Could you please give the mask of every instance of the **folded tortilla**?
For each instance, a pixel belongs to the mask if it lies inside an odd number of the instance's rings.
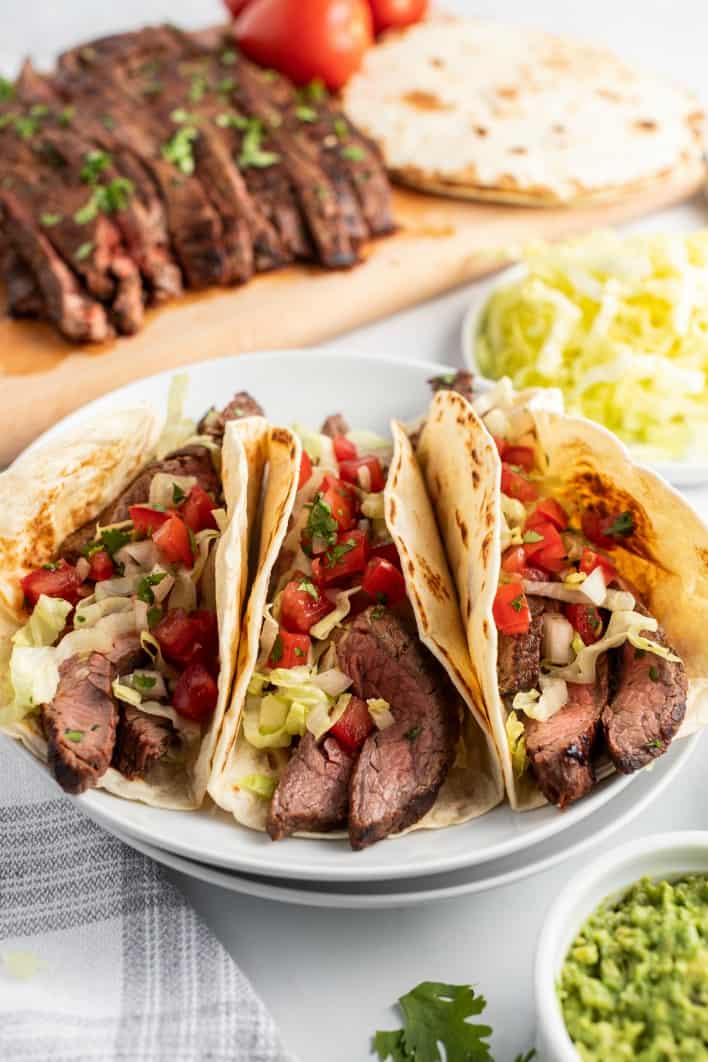
[[[0,478],[0,712],[13,704],[13,691],[8,668],[13,635],[27,621],[19,580],[30,570],[51,561],[68,535],[94,518],[119,495],[154,456],[162,425],[154,412],[146,407],[102,416],[21,457]],[[110,793],[158,807],[181,809],[197,808],[203,801],[216,739],[230,698],[241,628],[241,615],[248,574],[248,534],[254,520],[262,469],[260,446],[262,417],[227,423],[221,453],[221,475],[227,520],[217,545],[214,563],[214,584],[219,634],[218,704],[207,730],[189,740],[181,735],[186,754],[183,763],[160,764],[145,778],[130,780],[110,766],[96,785]],[[46,763],[47,745],[38,711],[0,728]]]
[[[503,780],[488,720],[480,710],[481,692],[469,659],[454,588],[422,476],[406,432],[400,424],[392,422],[393,456],[384,493],[386,525],[398,550],[421,641],[443,667],[466,706],[457,756],[431,810],[410,829],[435,828],[461,823],[487,812],[504,798]],[[265,433],[268,467],[257,570],[245,615],[234,692],[218,741],[207,791],[219,806],[232,813],[238,823],[264,832],[270,803],[239,784],[245,777],[255,774],[278,778],[277,758],[251,746],[240,731],[248,686],[258,659],[261,630],[274,567],[286,537],[296,501],[302,447],[299,438],[287,429],[271,428]],[[345,837],[341,831],[311,835],[328,839]]]
[[[548,459],[547,477],[556,483],[555,497],[569,508],[598,506],[602,512],[632,512],[635,531],[613,551],[613,561],[621,574],[636,587],[647,607],[663,627],[671,645],[682,658],[689,681],[686,717],[678,736],[686,736],[708,723],[708,529],[684,498],[653,472],[635,463],[626,448],[614,435],[595,423],[536,407],[529,409],[535,423],[537,438]],[[417,452],[442,533],[465,621],[467,642],[482,692],[485,712],[496,741],[509,798],[514,808],[524,811],[546,802],[527,772],[520,781],[514,776],[505,726],[507,714],[497,683],[497,630],[492,611],[501,567],[501,463],[495,443],[477,413],[461,395],[446,390],[435,395]]]

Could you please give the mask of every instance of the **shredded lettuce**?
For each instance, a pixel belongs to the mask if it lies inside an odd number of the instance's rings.
[[[658,627],[657,619],[632,611],[616,611],[611,613],[610,620],[604,635],[596,642],[582,647],[573,661],[566,667],[547,667],[551,674],[568,682],[584,684],[594,682],[596,662],[609,649],[616,648],[628,641],[636,648],[653,654],[667,661],[680,662],[680,659],[667,648],[662,646],[643,635],[642,631],[656,631]]]
[[[6,726],[18,721],[54,696],[59,680],[56,653],[52,646],[64,627],[73,605],[62,599],[41,595],[28,622],[13,635],[9,669],[13,701],[0,710],[0,725]]]
[[[300,439],[303,448],[308,454],[312,461],[336,471],[337,463],[334,454],[332,440],[329,436],[313,431],[299,423],[294,423],[291,428]]]
[[[663,234],[620,236],[613,232],[602,232],[557,246],[533,245],[526,250],[526,275],[494,293],[485,307],[477,339],[477,361],[482,372],[495,380],[508,375],[516,387],[557,386],[563,391],[569,413],[586,415],[614,431],[646,459],[679,458],[704,454],[708,441],[708,229],[688,236]]]
[[[12,639],[13,646],[30,648],[47,646],[51,646],[64,628],[68,616],[73,606],[63,599],[40,595],[40,596],[27,623],[16,632]]]
[[[351,607],[350,598],[360,590],[360,585],[337,593],[335,607],[332,611],[311,627],[309,632],[311,637],[320,640],[326,639],[337,626],[349,615]]]
[[[243,729],[246,740],[257,749],[286,748],[295,735],[303,736],[308,729],[319,740],[333,725],[345,709],[350,696],[343,691],[342,673],[331,671],[317,675],[312,667],[303,665],[289,669],[275,668],[267,672],[254,672],[248,687]]]
[[[376,726],[379,730],[383,730],[392,725],[395,721],[389,702],[382,698],[371,698],[367,700],[367,706],[370,714]]]
[[[239,789],[244,789],[265,800],[271,800],[277,786],[277,779],[272,776],[260,773],[252,773],[238,780],[237,785]]]
[[[524,775],[528,766],[524,725],[514,710],[508,716],[505,725],[506,734],[511,756],[514,776],[519,779]]]
[[[177,448],[195,433],[196,425],[194,421],[184,416],[184,405],[189,385],[189,376],[185,373],[180,373],[172,377],[168,394],[167,411],[166,419],[156,447],[157,457],[161,459],[168,453]]]

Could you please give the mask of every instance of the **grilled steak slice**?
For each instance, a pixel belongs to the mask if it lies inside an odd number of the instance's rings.
[[[501,696],[513,695],[519,691],[531,689],[537,685],[539,677],[542,637],[543,633],[543,613],[549,605],[545,600],[528,594],[527,599],[532,619],[526,634],[510,635],[498,632],[497,672],[499,688]]]
[[[219,440],[223,436],[226,422],[253,416],[263,416],[264,412],[259,403],[247,392],[238,392],[221,412],[214,409],[209,410],[200,421],[197,429],[199,434],[207,434]]]
[[[40,291],[35,279],[30,271],[12,248],[8,247],[3,250],[1,269],[4,282],[6,287],[9,313],[15,317],[25,317],[39,319],[46,317],[46,308]]]
[[[114,665],[118,675],[125,675],[141,665],[145,660],[146,654],[141,644],[139,633],[130,632],[118,635],[111,650],[105,654],[110,663]]]
[[[592,759],[600,728],[600,719],[607,704],[609,667],[606,654],[598,660],[595,684],[568,684],[569,699],[566,705],[549,720],[542,722],[529,718],[524,719],[526,747],[533,775],[541,791],[548,801],[562,809],[589,792],[595,783],[595,774]]]
[[[361,613],[340,638],[337,645],[338,666],[352,679],[353,694],[363,699],[382,698],[388,701],[396,721],[391,727],[375,733],[365,741],[351,779],[349,826],[350,843],[356,851],[418,821],[432,806],[452,763],[459,729],[458,702],[447,677],[434,659],[426,654],[414,630],[390,613],[381,614],[374,608]]]
[[[350,429],[348,423],[342,414],[337,413],[326,418],[321,426],[320,433],[333,438],[338,435],[346,435]]]
[[[127,779],[143,778],[149,772],[150,768],[164,756],[175,736],[175,731],[170,720],[145,713],[131,706],[125,706],[122,711],[118,726],[113,765]]]
[[[73,563],[82,553],[83,548],[94,538],[97,524],[104,526],[129,519],[129,508],[133,505],[144,503],[148,500],[152,478],[160,472],[177,476],[194,476],[202,488],[215,497],[219,497],[220,489],[219,478],[214,468],[209,450],[204,446],[195,444],[184,447],[169,454],[162,460],[153,462],[146,466],[115,500],[108,505],[100,514],[67,537],[58,551],[59,556]]]
[[[432,378],[428,381],[433,392],[436,393],[441,390],[453,390],[460,394],[467,400],[471,402],[475,397],[474,375],[466,370],[459,370],[453,375],[449,374],[437,376]]]
[[[349,785],[354,761],[342,748],[335,738],[326,736],[319,746],[312,734],[307,732],[293,753],[281,777],[271,802],[266,829],[273,840],[278,840],[297,831],[327,832],[342,826],[346,823],[349,798]]]
[[[655,654],[639,652],[627,641],[618,652],[616,683],[614,695],[603,713],[602,722],[607,749],[616,768],[623,773],[632,773],[664,753],[679,729],[686,712],[687,678],[683,664],[664,660]],[[663,630],[659,628],[656,632],[644,631],[645,636],[664,646],[668,644]]]
[[[110,686],[115,676],[115,669],[108,659],[96,651],[88,657],[71,657],[60,666],[58,689],[51,703],[42,706],[42,723],[48,743],[48,760],[53,774],[63,789],[70,793],[80,793],[96,785],[110,764],[115,742],[117,713]]]

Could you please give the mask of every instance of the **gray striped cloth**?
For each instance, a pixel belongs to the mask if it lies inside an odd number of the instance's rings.
[[[231,1062],[294,1062],[283,1046],[268,1012],[232,959],[153,862],[127,847],[83,816],[53,783],[4,738],[0,738],[0,1059],[4,1062]]]

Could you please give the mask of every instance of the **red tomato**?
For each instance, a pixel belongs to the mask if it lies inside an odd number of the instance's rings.
[[[503,570],[509,573],[517,574],[525,578],[526,572],[530,570],[527,565],[527,555],[523,546],[517,546],[508,548],[503,555],[501,565]]]
[[[189,664],[184,672],[178,678],[172,699],[172,704],[178,714],[198,722],[203,722],[211,716],[216,706],[218,695],[218,689],[216,680],[199,660]]]
[[[26,603],[30,608],[34,608],[40,596],[45,595],[49,597],[61,598],[73,604],[77,603],[80,597],[80,582],[74,567],[63,559],[50,567],[36,569],[21,579],[21,585]]]
[[[350,752],[357,751],[375,728],[375,726],[366,702],[353,695],[344,713],[331,729],[330,734],[336,738],[344,748]]]
[[[165,657],[172,662],[182,666],[197,660],[204,665],[214,667],[218,658],[218,627],[216,614],[212,610],[200,609],[188,614],[182,607],[169,610],[152,631]]]
[[[335,547],[330,548],[326,553],[318,556],[312,561],[313,578],[319,585],[326,586],[332,585],[364,571],[368,558],[368,541],[366,535],[361,531],[355,529],[350,531],[339,533]]]
[[[153,539],[160,552],[167,562],[176,564],[180,563],[191,569],[194,562],[189,532],[184,520],[175,512],[169,514],[166,522],[154,532]]]
[[[198,659],[211,669],[218,671],[218,661],[219,643],[218,622],[216,612],[209,609],[195,609],[188,617],[192,627],[194,642],[190,660]]]
[[[366,0],[251,0],[234,21],[234,33],[236,40],[246,55],[262,65],[273,68],[300,84],[320,78],[332,91],[340,88],[360,66],[364,54],[373,42],[372,13]]]
[[[110,579],[114,573],[114,565],[110,555],[106,550],[99,550],[92,554],[89,561],[90,565],[88,576],[89,579],[95,582]]]
[[[603,554],[586,547],[583,550],[579,565],[579,571],[589,575],[597,567],[601,568],[607,584],[611,583],[616,577],[617,573],[617,569],[610,559]]]
[[[367,491],[376,492],[383,490],[385,482],[382,466],[378,458],[369,456],[340,462],[339,467],[340,476],[343,481],[360,486]],[[369,478],[369,484],[365,482]],[[360,472],[363,473],[360,479]],[[368,476],[365,470],[368,470]]]
[[[493,435],[493,439],[499,454],[502,459],[504,458],[504,455],[508,445],[507,441],[501,436]]]
[[[509,497],[520,500],[524,503],[535,500],[538,496],[538,491],[535,485],[527,479],[524,475],[515,472],[503,461],[501,476],[501,488],[502,492]]]
[[[604,549],[611,549],[616,548],[622,539],[631,535],[634,529],[634,522],[630,512],[616,513],[605,516],[601,515],[594,510],[588,509],[583,514],[581,521],[582,530],[587,539],[596,545]]]
[[[357,497],[351,487],[332,476],[325,476],[322,483],[323,501],[328,504],[340,530],[348,530],[353,527],[356,522],[357,510]]]
[[[180,514],[186,525],[195,533],[207,529],[219,530],[212,511],[217,508],[216,501],[200,486],[196,483],[190,490],[186,499],[179,507]]]
[[[395,544],[392,540],[375,546],[370,549],[370,554],[371,558],[379,557],[386,560],[401,571],[401,560]]]
[[[369,560],[362,582],[362,588],[367,593],[378,603],[390,606],[394,605],[406,597],[406,586],[404,578],[399,569],[386,560],[380,557]]]
[[[308,635],[291,633],[281,626],[268,661],[268,666],[287,669],[301,665],[306,664],[310,648],[310,639]]]
[[[386,29],[404,27],[420,21],[424,16],[428,7],[428,0],[369,0],[373,15],[375,33],[379,34]]]
[[[534,528],[540,523],[550,523],[556,527],[559,531],[565,530],[568,526],[568,516],[564,509],[558,502],[551,498],[543,498],[537,505],[535,509],[529,516],[526,521],[526,528]]]
[[[527,601],[521,585],[517,582],[502,584],[498,587],[493,607],[493,616],[498,629],[502,633],[511,635],[522,634],[528,631],[530,623],[530,613]]]
[[[307,634],[312,626],[333,610],[334,605],[320,590],[313,580],[296,572],[294,577],[284,588],[281,600],[281,626],[293,633]]]
[[[335,457],[338,462],[346,460],[356,459],[358,455],[355,444],[349,440],[343,435],[336,435],[333,440],[333,446]]]
[[[224,0],[225,5],[234,18],[252,1],[250,0]]]
[[[504,450],[503,459],[508,465],[521,467],[528,472],[532,471],[535,461],[534,451],[531,447],[519,446],[506,446]]]
[[[298,485],[298,490],[301,489],[310,478],[312,473],[312,462],[307,452],[303,448],[301,458]]]
[[[534,542],[525,542],[523,547],[528,557],[532,558],[533,564],[549,572],[559,572],[564,566],[566,555],[566,548],[562,538],[554,524],[546,522],[528,528],[525,534],[525,538],[531,535],[540,536],[539,540]]]
[[[592,644],[601,637],[603,624],[599,611],[594,605],[587,604],[565,604],[565,615],[579,635],[585,645]]]
[[[170,518],[171,512],[162,511],[143,505],[136,505],[129,508],[129,514],[134,526],[135,532],[141,536],[150,536]]]

